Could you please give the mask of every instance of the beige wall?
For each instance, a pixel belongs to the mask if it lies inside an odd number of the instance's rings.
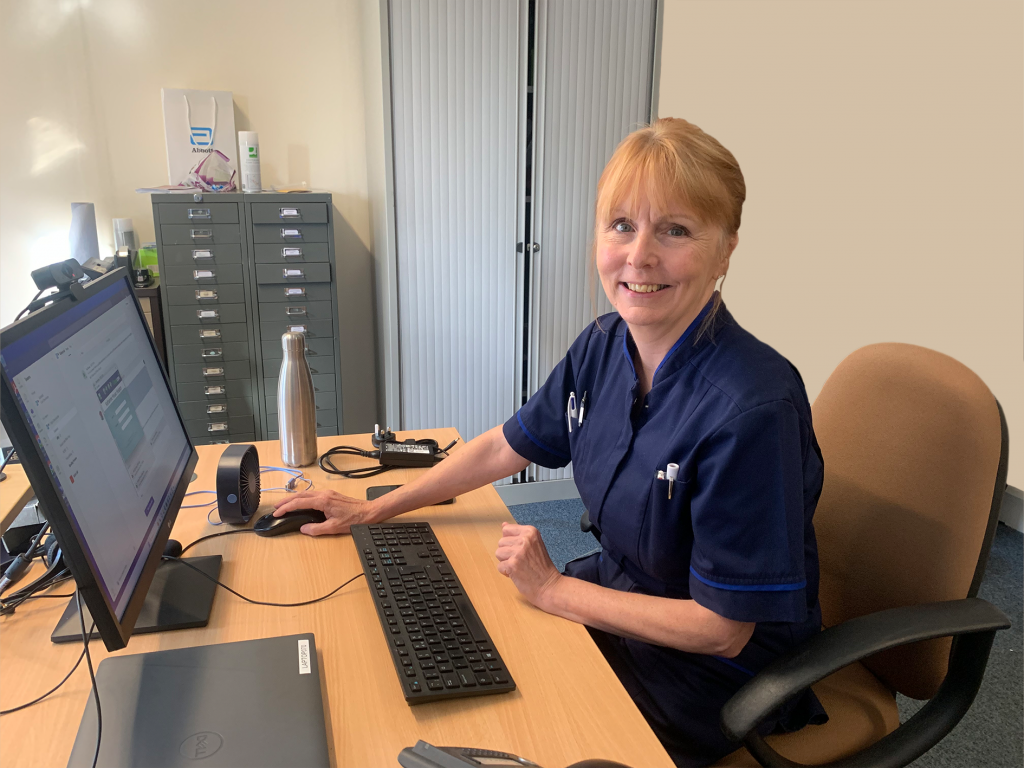
[[[368,208],[360,0],[305,0],[293,3],[264,0],[79,0],[0,0],[0,325],[9,323],[34,292],[28,270],[66,257],[71,201],[94,201],[102,251],[112,248],[111,217],[131,217],[143,242],[154,238],[150,197],[133,192],[138,187],[168,184],[160,89],[166,87],[228,90],[234,93],[236,129],[259,132],[263,186],[305,182],[315,189],[334,193],[343,328],[355,331],[345,335],[346,428],[372,426],[375,394],[373,349],[371,228]],[[357,395],[358,407],[349,408],[349,393]]]
[[[830,373],[849,352],[872,342],[897,341],[930,347],[958,359],[979,374],[1003,405],[1011,434],[1009,483],[1024,488],[1024,309],[1024,11],[1019,0],[975,2],[831,0],[827,2],[792,0],[665,0],[659,114],[687,118],[715,136],[738,157],[749,189],[740,237],[723,294],[740,323],[788,357],[800,369],[812,401]]]

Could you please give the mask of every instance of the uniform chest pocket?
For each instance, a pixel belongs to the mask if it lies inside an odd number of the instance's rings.
[[[638,563],[643,570],[660,581],[682,588],[688,585],[690,559],[693,543],[693,534],[691,516],[692,485],[688,480],[677,478],[672,484],[671,495],[669,499],[669,481],[656,479],[652,483],[637,543],[637,553]]]

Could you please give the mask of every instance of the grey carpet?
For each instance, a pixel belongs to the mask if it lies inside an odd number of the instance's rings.
[[[941,768],[987,766],[1023,766],[1024,758],[1024,708],[1021,695],[1024,690],[1024,670],[1022,666],[1024,585],[1024,535],[1000,523],[997,529],[985,576],[978,595],[1005,611],[1012,621],[1011,629],[998,633],[990,657],[984,681],[972,707],[955,729],[932,750],[912,764],[916,768]],[[579,499],[511,506],[510,510],[518,523],[533,525],[539,529],[554,563],[561,571],[566,562],[599,548],[593,536],[579,531],[579,519],[585,508]],[[898,696],[899,711],[903,723],[925,703]]]

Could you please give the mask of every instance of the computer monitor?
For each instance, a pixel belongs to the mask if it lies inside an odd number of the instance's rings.
[[[123,649],[132,634],[198,458],[176,405],[125,269],[118,269],[0,331],[0,415],[107,650]]]

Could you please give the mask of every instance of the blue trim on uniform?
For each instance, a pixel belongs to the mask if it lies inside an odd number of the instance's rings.
[[[807,583],[806,580],[798,582],[786,584],[775,584],[741,585],[727,584],[713,581],[706,578],[697,573],[691,565],[690,573],[703,583],[716,588],[734,591],[741,591],[745,592],[756,591],[767,591],[771,592],[790,591],[794,591],[804,589]]]
[[[623,351],[635,381],[638,378],[628,349],[627,338],[629,332],[627,324],[623,321],[624,328],[623,337]]]
[[[754,678],[755,673],[730,659],[715,655],[713,658]]]
[[[567,455],[546,445],[538,439],[533,436],[525,426],[518,411],[516,417],[520,427],[528,439],[540,448],[550,454],[560,458],[572,458]]]

